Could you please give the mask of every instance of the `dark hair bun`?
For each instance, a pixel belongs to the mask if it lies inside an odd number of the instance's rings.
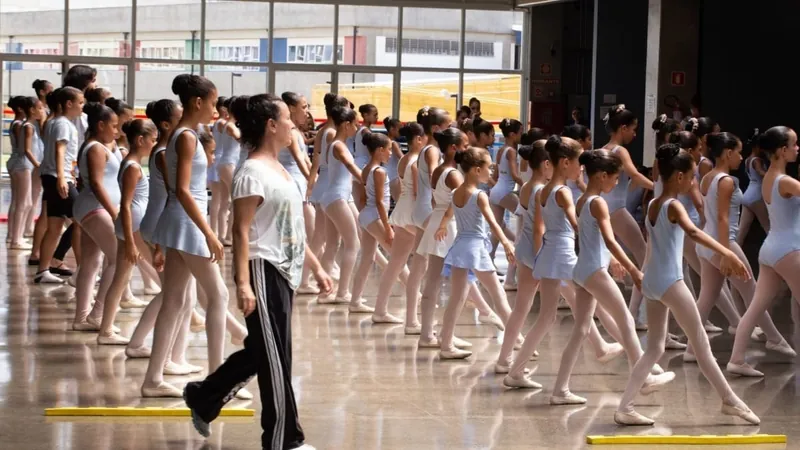
[[[656,156],[657,161],[670,161],[674,158],[680,153],[681,149],[679,145],[670,143],[672,144],[665,144],[661,146],[657,149]]]
[[[455,162],[460,165],[465,160],[467,153],[468,152],[456,152],[454,159]]]
[[[593,150],[587,150],[589,151],[585,151],[580,155],[579,160],[579,164],[585,166],[591,165],[592,163],[595,159],[595,151]]]

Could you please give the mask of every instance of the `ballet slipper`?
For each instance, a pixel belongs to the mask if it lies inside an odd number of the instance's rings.
[[[507,363],[497,362],[494,367],[495,374],[506,374],[506,375],[510,372],[510,368],[512,364],[512,362]],[[524,367],[523,374],[527,374],[531,373],[530,369]]]
[[[721,410],[722,414],[738,417],[754,425],[760,425],[760,419],[746,406],[741,406],[730,405],[723,403]]]
[[[565,391],[567,392],[557,395],[555,394],[550,397],[550,405],[579,405],[587,403],[587,399],[579,396],[570,392],[571,391]]]
[[[671,382],[676,378],[675,373],[670,371],[657,375],[648,375],[644,385],[639,392],[643,395],[649,395],[658,390],[663,386]]]
[[[98,335],[97,340],[98,345],[126,345],[130,342],[130,338],[112,332],[109,336],[102,335]]]
[[[763,373],[755,369],[747,363],[739,364],[728,362],[726,367],[726,371],[730,373],[746,377],[762,377],[765,375]]]
[[[418,344],[418,349],[423,349],[440,348],[440,344],[438,338],[435,336],[431,338],[420,337]]]
[[[96,319],[91,316],[86,317],[86,323],[87,323],[97,328],[93,331],[99,331],[100,329],[101,321],[100,319]],[[121,332],[120,328],[114,325],[112,325],[112,332],[116,333],[120,333]]]
[[[373,314],[372,317],[372,322],[375,324],[402,324],[404,323],[403,319],[397,317],[389,313],[381,315]]]
[[[126,356],[131,359],[142,358],[149,358],[151,354],[151,348],[146,346],[136,348],[126,347],[125,352]]]
[[[715,325],[709,321],[706,321],[704,325],[704,330],[708,333],[718,333],[723,331],[723,329]]]
[[[634,411],[626,412],[616,411],[614,414],[614,422],[620,425],[635,426],[649,426],[654,425],[655,421]]]
[[[672,350],[683,350],[687,348],[687,345],[676,340],[668,337],[665,343],[665,349]]]
[[[473,352],[466,350],[464,350],[453,347],[453,348],[446,350],[441,350],[439,355],[441,360],[450,360],[465,359],[471,356]]]
[[[189,368],[175,363],[171,361],[168,361],[165,366],[163,370],[163,375],[179,376],[183,376],[188,375],[192,372]]]
[[[320,290],[318,287],[310,285],[303,285],[305,286],[301,286],[294,292],[298,295],[316,295],[320,294]]]
[[[662,367],[658,364],[654,364],[654,365],[650,372],[653,375],[659,375],[664,373],[664,371]]]
[[[492,312],[486,315],[478,315],[478,321],[482,324],[495,326],[498,330],[503,331],[505,330],[505,326],[502,321],[496,313]]]
[[[610,344],[608,351],[604,354],[596,358],[602,364],[606,364],[610,362],[618,357],[624,353],[624,349],[622,345],[618,343]]]
[[[142,386],[141,391],[142,397],[147,398],[182,398],[182,393],[180,389],[170,384],[165,382],[161,382],[158,386],[154,388],[150,388]]]
[[[508,388],[529,389],[541,389],[542,385],[528,378],[527,376],[523,375],[516,377],[507,374],[503,381],[503,385]]]
[[[781,339],[781,342],[775,343],[768,341],[765,346],[767,350],[773,351],[781,354],[781,355],[793,358],[797,356],[796,352],[794,350],[788,343],[785,339]]]
[[[375,309],[367,305],[363,301],[356,304],[350,304],[348,308],[348,312],[355,314],[363,314],[374,313]]]
[[[766,342],[767,340],[766,334],[763,331],[760,327],[756,326],[751,334],[751,340],[758,342]]]
[[[90,323],[86,320],[79,322],[73,322],[72,327],[73,331],[86,332],[97,332],[100,328],[99,324],[94,324]]]
[[[417,324],[406,325],[404,328],[404,334],[407,335],[412,336],[416,335],[417,336],[421,334],[421,324],[417,323]]]
[[[456,336],[453,336],[453,341],[452,339],[453,344],[456,348],[463,349],[468,349],[472,348],[472,344],[469,342]]]
[[[145,308],[148,304],[148,302],[142,301],[135,297],[131,297],[122,300],[119,305],[120,308],[125,309],[138,309]]]

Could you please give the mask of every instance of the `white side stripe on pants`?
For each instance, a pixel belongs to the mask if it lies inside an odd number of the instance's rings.
[[[268,263],[263,260],[252,260],[251,265],[255,287],[254,291],[259,310],[259,314],[270,371],[276,420],[273,431],[272,450],[282,450],[283,446],[286,409],[285,389],[282,368],[282,363],[277,348],[270,319],[266,295],[267,289],[264,270],[264,264]]]

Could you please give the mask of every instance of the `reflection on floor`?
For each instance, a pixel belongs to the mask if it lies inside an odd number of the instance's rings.
[[[404,336],[402,326],[374,326],[368,316],[349,316],[345,307],[320,306],[307,296],[296,300],[294,319],[294,380],[302,421],[309,443],[320,449],[583,449],[586,434],[722,434],[781,433],[790,435],[788,448],[796,448],[799,437],[800,403],[795,400],[794,366],[763,352],[763,345],[753,344],[748,357],[756,362],[779,362],[758,367],[767,373],[765,380],[730,378],[733,387],[762,419],[762,427],[749,427],[719,413],[720,401],[695,364],[683,364],[680,352],[668,352],[660,363],[677,373],[678,379],[663,391],[639,400],[639,411],[658,420],[655,428],[624,429],[614,425],[611,417],[625,385],[628,369],[624,357],[602,366],[587,351],[578,361],[571,385],[573,391],[589,399],[586,407],[550,407],[547,401],[573,320],[566,311],[560,311],[557,325],[539,350],[542,357],[528,365],[545,388],[545,392],[507,391],[492,369],[503,335],[477,322],[474,309],[463,313],[456,334],[473,342],[475,354],[469,361],[439,362],[436,350],[417,350],[415,338]],[[74,289],[67,287],[42,287],[29,284],[34,270],[26,266],[26,253],[9,252],[0,247],[0,284],[8,286],[0,294],[0,447],[7,449],[107,450],[112,449],[259,449],[260,429],[257,419],[229,419],[213,425],[211,438],[206,444],[186,419],[134,418],[43,418],[43,408],[54,406],[183,406],[180,400],[141,400],[138,390],[147,364],[145,360],[126,360],[122,347],[96,346],[94,335],[69,331],[74,311]],[[711,341],[721,364],[728,360],[733,337],[721,334]],[[194,364],[205,364],[205,336],[195,335],[189,352]],[[131,334],[139,313],[120,312],[117,322],[125,334]],[[782,332],[793,333],[785,300],[779,308]],[[366,297],[374,301],[378,273],[372,272]],[[397,288],[392,310],[397,313],[404,303]],[[178,385],[193,378],[169,377]],[[535,306],[526,329],[539,309]],[[251,402],[260,414],[260,401]],[[249,387],[258,396],[256,383]],[[713,316],[718,325],[725,320]],[[230,273],[227,259],[225,273]]]

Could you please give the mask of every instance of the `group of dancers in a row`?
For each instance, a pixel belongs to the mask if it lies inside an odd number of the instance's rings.
[[[103,102],[83,103],[95,80],[90,70],[82,89],[67,85],[46,95],[50,111],[41,129],[42,101],[20,111],[15,154],[37,157],[29,148],[43,147],[40,169],[48,228],[41,245],[39,280],[49,275],[53,251],[67,217],[81,228],[75,331],[98,331],[98,344],[127,345],[127,356],[150,358],[142,390],[143,397],[185,397],[201,434],[231,397],[251,397],[243,388],[253,375],[259,375],[265,437],[303,443],[291,386],[291,310],[294,293],[318,295],[319,304],[346,303],[351,314],[370,313],[374,323],[404,324],[405,335],[419,335],[419,348],[438,348],[442,359],[469,358],[471,343],[454,336],[455,324],[467,299],[480,311],[479,320],[506,332],[495,369],[509,388],[541,388],[524,369],[554,322],[560,297],[566,300],[576,317],[550,401],[554,405],[586,403],[568,387],[580,346],[587,338],[599,361],[608,362],[625,352],[632,374],[614,421],[635,426],[654,422],[633,410],[635,394],[652,392],[675,378],[656,364],[666,346],[683,347],[667,331],[669,310],[689,339],[684,361],[696,361],[723,400],[722,412],[756,424],[760,420],[732,391],[712,356],[705,328],[707,315],[714,304],[726,313],[736,340],[728,372],[748,376],[763,375],[744,362],[744,353],[758,323],[770,351],[796,356],[766,312],[784,279],[796,294],[800,289],[789,275],[800,263],[800,237],[793,224],[800,200],[800,182],[785,175],[786,164],[797,159],[797,134],[778,126],[753,139],[759,149],[757,169],[771,228],[760,253],[761,271],[757,283],[736,241],[742,194],[730,173],[741,163],[742,142],[733,135],[716,130],[709,118],[687,120],[685,129],[661,116],[654,125],[659,141],[653,182],[638,171],[625,147],[635,138],[639,120],[622,105],[612,107],[604,122],[611,136],[608,145],[593,151],[589,130],[577,124],[552,137],[535,129],[524,133],[520,121],[505,119],[500,124],[505,143],[493,159],[486,147],[494,142],[494,126],[478,117],[454,124],[446,110],[422,107],[413,123],[384,118],[387,135],[371,131],[379,115],[376,107],[364,104],[357,114],[349,100],[331,93],[324,97],[327,121],[317,132],[311,159],[301,130],[306,122],[307,100],[298,94],[243,96],[219,102],[213,82],[196,75],[178,75],[171,86],[181,105],[167,98],[147,105],[147,119],[129,119]],[[122,336],[113,324],[118,305],[129,289],[132,268],[150,261],[162,290],[145,309],[132,337]],[[193,325],[195,298],[204,307],[210,377],[180,390],[162,378],[201,371],[185,359],[188,331],[203,328],[202,317]],[[219,265],[227,238],[231,239],[237,300],[246,317],[247,330],[227,311],[228,293]],[[647,241],[625,206],[630,182],[656,192],[645,213]],[[703,282],[697,303],[684,282],[684,258],[690,265],[694,254]],[[434,331],[436,303],[444,276],[450,277],[452,289],[439,334]],[[375,306],[368,306],[362,295],[373,263],[383,267]],[[406,287],[405,319],[388,312],[389,297],[397,279]],[[640,348],[634,317],[642,298],[647,298],[648,347]],[[542,306],[533,326],[523,338],[521,330],[538,288]],[[627,272],[634,283],[630,311],[615,280]],[[500,244],[509,262],[505,285],[498,278],[494,258]],[[223,361],[225,328],[244,349]],[[748,307],[742,316],[724,286],[728,277]],[[102,254],[106,259],[93,307],[90,301]],[[617,343],[605,342],[593,320],[594,314]],[[207,188],[210,180],[216,198],[208,221]],[[507,211],[517,216],[516,234],[505,222]],[[519,289],[513,311],[505,290]],[[395,140],[402,135],[408,148],[404,154]],[[152,349],[143,339],[153,329]],[[142,169],[143,161],[149,162],[149,178]],[[390,196],[397,203],[389,215]],[[216,111],[221,118],[209,128]],[[339,282],[333,290],[330,272]]]

